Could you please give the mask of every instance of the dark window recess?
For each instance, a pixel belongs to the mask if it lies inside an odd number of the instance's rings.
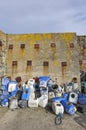
[[[70,43],[70,48],[74,48],[74,43]]]
[[[31,66],[32,65],[32,61],[30,60],[27,61],[27,66]]]
[[[51,47],[56,47],[56,44],[55,43],[51,43]]]
[[[39,44],[34,44],[34,48],[37,49],[39,49]]]
[[[49,66],[49,62],[48,61],[44,61],[43,64],[43,66]]]
[[[82,65],[83,62],[81,61],[83,60],[79,60],[79,65]]]
[[[9,49],[13,49],[13,45],[11,43],[9,46]]]
[[[12,61],[12,66],[17,66],[17,61]]]
[[[2,41],[0,41],[0,47],[2,47]]]
[[[86,49],[86,44],[83,44],[83,49]]]
[[[63,67],[65,66],[66,67],[67,66],[67,62],[63,62],[61,63]]]
[[[25,44],[21,44],[20,47],[22,49],[26,48],[25,47]]]

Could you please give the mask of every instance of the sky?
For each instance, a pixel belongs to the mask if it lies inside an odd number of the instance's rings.
[[[86,35],[86,0],[0,0],[0,30],[1,30],[6,33],[11,34],[16,34],[37,33],[57,33],[72,32],[76,32],[77,35]]]

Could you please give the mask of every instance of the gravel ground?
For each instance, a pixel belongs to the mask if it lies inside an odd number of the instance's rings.
[[[86,130],[86,105],[82,107],[85,109],[83,114],[78,112],[73,116],[71,116],[65,113],[63,117],[63,120],[61,125],[57,126],[54,122],[55,116],[51,111],[50,109],[49,111],[39,107],[40,108],[33,108],[19,109],[21,108],[14,110],[16,111],[12,111],[7,108],[2,108],[1,106],[0,111],[0,130]]]

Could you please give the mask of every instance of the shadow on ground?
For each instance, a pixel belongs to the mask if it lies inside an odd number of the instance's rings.
[[[75,122],[76,122],[80,125],[85,129],[86,129],[86,105],[80,105],[78,106],[80,111],[78,113],[77,111],[77,115],[78,116],[74,117]],[[81,107],[81,111],[80,109]]]

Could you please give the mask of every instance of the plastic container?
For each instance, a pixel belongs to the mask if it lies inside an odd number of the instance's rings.
[[[15,97],[16,96],[19,89],[17,86],[16,88],[13,92],[12,90],[9,95],[10,95],[10,99],[12,97]]]
[[[8,98],[5,98],[1,101],[1,105],[4,107],[8,107]]]
[[[30,86],[33,86],[35,84],[35,80],[33,79],[29,79],[27,83],[29,87]]]
[[[72,103],[77,104],[78,98],[78,94],[74,93],[76,92],[71,92],[69,95],[69,102]]]
[[[66,101],[61,101],[62,104],[64,108],[65,112],[71,115],[74,115],[76,111],[76,108],[74,104],[73,106],[73,104]]]
[[[43,95],[39,98],[38,99],[38,105],[44,108],[47,106],[48,102],[48,96],[47,95]]]
[[[28,107],[38,107],[38,99],[33,100],[31,99],[29,100],[28,101]]]
[[[62,94],[63,98],[66,98],[64,99],[68,100],[69,94],[68,93],[64,93]]]
[[[9,81],[8,88],[8,92],[10,92],[15,91],[18,84],[16,81],[11,81],[10,83]]]
[[[18,104],[20,108],[27,108],[28,104],[28,101],[26,100],[20,100]]]
[[[79,94],[78,97],[78,103],[82,105],[85,105],[86,103],[86,94]]]
[[[65,101],[67,99],[64,97],[54,97],[56,98],[52,98],[52,102],[56,102],[59,101],[57,102]]]
[[[34,100],[35,98],[35,93],[30,93],[29,101],[30,100]]]
[[[9,105],[9,109],[13,110],[17,108],[18,108],[18,102],[16,98],[11,98],[13,99],[10,99]]]
[[[8,84],[10,81],[10,79],[8,78],[2,78],[2,89],[3,91],[7,91],[8,89]]]
[[[49,92],[48,95],[48,99],[56,98],[55,97],[55,96],[54,92]]]
[[[52,108],[53,112],[57,115],[60,113],[64,114],[62,113],[64,113],[64,109],[63,105],[59,102],[52,102]]]
[[[22,95],[22,100],[29,100],[30,94],[30,88],[24,88]]]
[[[44,87],[41,87],[40,90],[41,95],[47,95],[48,97],[48,88]]]
[[[10,79],[8,78],[2,78],[2,86],[5,86],[3,85],[7,86],[10,81]]]

